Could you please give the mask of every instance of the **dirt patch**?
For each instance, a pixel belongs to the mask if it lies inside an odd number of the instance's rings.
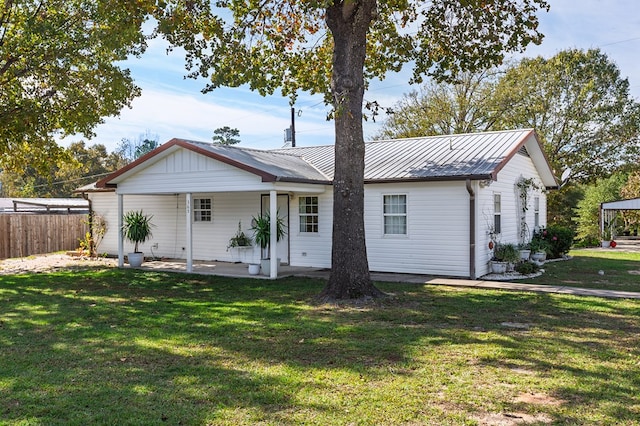
[[[524,393],[515,398],[515,402],[538,405],[547,405],[558,406],[564,404],[566,401],[556,398],[550,396],[542,393]]]
[[[532,415],[524,413],[502,413],[498,414],[492,413],[488,413],[482,416],[473,416],[473,419],[477,421],[479,425],[488,426],[511,426],[523,424],[529,424],[533,423],[540,424],[550,424],[554,421],[551,417],[543,413],[539,413],[535,415]]]
[[[9,275],[29,273],[38,273],[49,272],[64,269],[72,269],[94,267],[100,266],[103,267],[113,267],[117,266],[117,259],[103,258],[92,259],[83,257],[72,257],[65,254],[48,254],[44,255],[31,256],[24,258],[16,258],[0,260],[0,275]]]

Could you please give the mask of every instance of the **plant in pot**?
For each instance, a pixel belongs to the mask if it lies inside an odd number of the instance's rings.
[[[251,229],[254,233],[253,237],[256,244],[260,246],[261,250],[261,267],[263,275],[270,275],[270,251],[271,231],[270,227],[271,220],[269,212],[266,212],[258,216],[254,216],[252,220],[252,225]],[[278,241],[285,235],[284,226],[284,219],[276,215],[276,241]]]
[[[545,261],[550,248],[549,242],[541,235],[539,236],[536,234],[530,243],[531,253],[531,259],[537,262],[541,263]]]
[[[513,270],[514,265],[520,260],[520,253],[516,245],[509,243],[497,243],[494,248],[493,257],[490,263],[492,272],[498,274],[504,273],[509,270]]]
[[[227,251],[232,248],[240,249],[244,248],[248,248],[252,247],[253,241],[251,237],[245,234],[242,229],[241,220],[238,223],[238,228],[236,234],[232,237],[231,237],[227,246]],[[249,273],[253,275],[258,274],[260,265],[250,264],[249,267]],[[240,251],[238,254],[239,261],[243,261],[241,259]]]
[[[145,215],[142,210],[138,211],[130,211],[125,214],[123,218],[123,225],[122,229],[124,237],[131,242],[134,243],[134,252],[128,254],[128,260],[131,267],[140,267],[144,259],[144,254],[138,250],[139,244],[145,242],[152,236],[151,232],[152,222],[151,224],[152,215]]]

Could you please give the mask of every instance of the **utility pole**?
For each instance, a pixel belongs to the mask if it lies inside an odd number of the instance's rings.
[[[291,106],[291,146],[294,147],[296,146],[295,127],[295,108]]]

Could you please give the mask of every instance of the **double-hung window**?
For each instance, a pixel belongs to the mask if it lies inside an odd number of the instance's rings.
[[[212,198],[193,198],[193,214],[194,222],[212,222]]]
[[[299,197],[299,223],[300,227],[299,229],[301,233],[318,233],[318,197],[316,196]]]
[[[540,225],[540,197],[534,197],[534,226],[536,230],[539,229]]]
[[[384,233],[386,235],[407,235],[407,196],[404,194],[383,195],[383,211]]]
[[[501,195],[499,194],[494,194],[494,233],[496,234],[500,234],[501,232]]]

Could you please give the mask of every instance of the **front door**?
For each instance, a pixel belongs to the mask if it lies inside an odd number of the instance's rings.
[[[289,198],[288,194],[277,194],[277,204],[278,216],[283,219],[284,225],[285,235],[277,244],[277,256],[281,259],[281,263],[289,264]],[[261,198],[261,208],[263,213],[269,211],[269,194],[263,194]]]

